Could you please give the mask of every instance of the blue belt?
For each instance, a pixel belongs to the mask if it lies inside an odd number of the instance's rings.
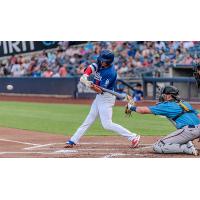
[[[195,128],[197,126],[193,125],[188,125],[188,128]]]

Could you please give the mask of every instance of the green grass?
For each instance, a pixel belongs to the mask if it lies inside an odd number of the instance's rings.
[[[4,102],[0,102],[0,127],[10,127],[20,129],[31,130],[50,133],[59,134],[70,135],[74,133],[75,131],[81,124],[89,112],[90,106],[84,105],[46,104],[38,103]],[[113,122],[118,123],[132,131],[144,135],[164,135],[176,129],[165,119],[157,116],[147,115],[133,114],[133,116],[129,118],[125,117],[123,113],[125,109],[122,107],[115,107],[113,114]],[[92,127],[88,130],[87,135],[114,135],[114,133],[108,131],[103,129],[99,120],[92,125]]]

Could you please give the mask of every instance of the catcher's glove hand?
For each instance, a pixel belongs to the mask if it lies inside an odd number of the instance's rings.
[[[129,97],[129,102],[126,106],[125,109],[125,113],[129,118],[131,116],[132,112],[132,110],[130,108],[133,106],[135,106],[135,103],[132,98]]]
[[[125,112],[126,116],[130,117],[132,114],[132,110],[131,112],[130,108],[128,103],[125,107]]]
[[[90,87],[91,89],[95,91],[95,92],[99,94],[103,94],[103,92],[101,88],[97,85],[93,83],[92,83]]]

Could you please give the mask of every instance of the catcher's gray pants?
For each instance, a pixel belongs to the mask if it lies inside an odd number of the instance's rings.
[[[192,141],[195,139],[200,137],[200,125],[198,125],[193,128],[190,128],[187,126],[174,132],[163,138],[156,143],[154,144],[153,148],[155,152],[160,153],[181,153],[192,154],[192,149],[193,145]]]

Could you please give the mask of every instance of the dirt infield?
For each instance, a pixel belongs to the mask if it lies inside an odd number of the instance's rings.
[[[66,136],[35,132],[23,130],[14,129],[6,128],[0,128],[0,158],[65,158],[158,158],[191,157],[195,157],[193,156],[180,154],[178,155],[169,154],[171,155],[165,155],[157,154],[153,152],[152,145],[159,137],[143,136],[141,139],[141,143],[138,148],[134,149],[130,148],[130,143],[122,137],[118,136],[86,136],[81,139],[80,144],[76,145],[73,149],[64,149],[65,142],[68,138]],[[194,141],[198,148],[200,148],[200,143]]]

